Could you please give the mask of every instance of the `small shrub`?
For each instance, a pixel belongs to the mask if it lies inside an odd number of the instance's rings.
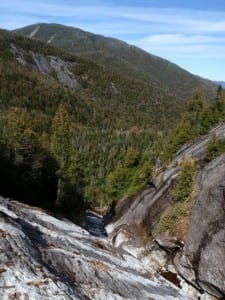
[[[151,233],[144,225],[137,223],[135,223],[137,232],[138,232],[138,234],[141,238],[141,242],[145,245],[150,242],[152,241],[152,237]]]
[[[56,80],[58,80],[58,76],[56,70],[52,68],[49,73],[49,75],[55,79]]]
[[[185,225],[188,221],[191,215],[192,208],[193,204],[193,200],[191,199],[186,200],[188,201],[174,203],[169,209],[165,211],[161,217],[157,228],[157,232],[161,234],[166,232],[167,230],[171,234],[179,238],[183,239],[185,234],[186,227]]]
[[[218,140],[214,134],[208,141],[208,142],[206,146],[206,151],[205,160],[208,162],[212,160],[221,154],[225,151],[225,139]]]
[[[180,172],[177,178],[177,182],[175,187],[170,191],[171,195],[174,201],[183,201],[187,199],[190,195],[192,191],[193,180],[195,172],[195,168],[194,163],[192,160],[185,160],[182,165],[181,168]]]
[[[171,207],[164,212],[161,217],[157,228],[157,232],[161,234],[167,231],[179,238],[183,239],[184,235],[185,235],[186,225],[185,225],[188,221],[191,214],[191,210],[193,205],[193,201],[190,196],[193,189],[193,184],[195,172],[195,168],[194,161],[190,160],[184,160],[181,167],[180,172],[177,178],[177,182],[175,186],[170,193],[174,202],[173,202]]]
[[[31,53],[30,52],[26,52],[24,55],[24,57],[25,61],[29,64],[33,64],[34,60],[33,62],[33,57]]]

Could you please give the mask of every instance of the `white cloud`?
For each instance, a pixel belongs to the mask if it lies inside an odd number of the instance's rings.
[[[14,0],[0,1],[0,26],[6,27],[2,19],[8,18],[7,24],[13,23],[14,25],[18,19],[18,28],[24,18],[24,26],[27,18],[45,20],[49,22],[56,20],[59,22],[66,23],[70,22],[73,25],[89,23],[91,31],[91,25],[97,28],[95,24],[108,23],[110,25],[99,28],[99,34],[103,31],[107,35],[106,28],[109,28],[109,34],[129,34],[133,30],[137,33],[141,34],[146,33],[155,33],[159,32],[175,34],[176,33],[196,33],[201,34],[209,32],[214,33],[225,32],[225,12],[213,12],[176,9],[161,9],[126,6],[120,6],[110,3],[98,1],[76,1],[75,5],[73,1],[52,1],[48,0],[36,1],[21,0],[18,6],[18,1]]]
[[[225,43],[225,37],[219,37],[200,35],[191,35],[171,34],[159,34],[157,35],[151,35],[141,39],[138,42],[143,45],[172,45],[195,44],[211,44],[211,43],[215,44],[221,43]]]

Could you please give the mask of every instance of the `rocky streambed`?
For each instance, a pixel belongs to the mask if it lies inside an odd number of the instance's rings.
[[[168,192],[180,170],[179,163],[187,156],[192,159],[201,161],[204,157],[207,142],[213,134],[222,139],[225,135],[225,124],[221,124],[207,135],[199,138],[180,149],[170,164],[158,173],[154,180],[157,189],[148,187],[131,199],[125,196],[114,208],[114,220],[105,227],[109,220],[109,215],[103,218],[91,212],[86,213],[86,230],[79,227],[66,219],[59,218],[43,210],[14,201],[0,197],[0,299],[36,300],[55,299],[84,299],[97,300],[126,299],[145,300],[199,299],[204,300],[225,299],[225,158],[224,154],[205,164],[200,164],[196,178],[196,189],[194,197],[194,205],[185,241],[179,240],[168,234],[162,236],[155,234],[154,230],[161,215],[170,204]],[[142,224],[146,226],[152,233],[152,240],[144,245],[143,240]]]
[[[115,299],[160,299],[193,299],[161,276],[153,274],[146,265],[126,251],[117,248],[111,245],[107,238],[94,237],[85,230],[65,219],[59,219],[42,210],[18,202],[0,198],[0,299],[29,299],[33,300],[56,299],[94,299],[98,300]]]

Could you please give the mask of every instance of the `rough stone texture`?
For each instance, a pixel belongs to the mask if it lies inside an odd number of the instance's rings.
[[[190,283],[196,287],[204,290],[219,297],[224,293],[225,286],[225,282],[224,278],[225,274],[225,214],[224,191],[225,181],[225,173],[224,156],[207,165],[199,177],[199,196],[202,201],[198,200],[195,206],[193,218],[197,221],[191,227],[185,250],[186,256],[180,257],[178,253],[175,259],[175,264],[179,273]],[[154,235],[154,227],[159,220],[162,213],[170,204],[171,199],[168,192],[179,172],[179,165],[185,157],[200,161],[204,158],[206,145],[211,136],[214,134],[219,138],[225,138],[225,123],[224,123],[211,130],[209,134],[205,135],[190,142],[185,145],[177,152],[172,161],[165,169],[161,169],[159,173],[154,180],[157,189],[147,188],[133,198],[124,197],[115,208],[116,216],[112,223],[106,227],[108,234],[112,241],[123,249],[136,255],[137,249],[140,245],[140,241],[139,234],[134,230],[139,226],[146,226],[152,233],[159,245],[167,249],[172,248],[176,249],[183,246],[174,241],[168,240]],[[191,238],[194,231],[196,232],[196,239],[191,242]],[[195,266],[195,269],[192,268],[192,262]],[[197,271],[198,277],[196,282],[196,273]],[[191,261],[188,260],[190,255]]]
[[[175,165],[183,160],[183,158],[185,155],[195,160],[204,158],[205,153],[205,149],[209,138],[214,134],[219,139],[225,138],[225,123],[223,123],[212,129],[209,133],[205,135],[195,139],[188,143],[187,143],[182,147],[178,150],[175,156],[170,165]]]
[[[28,65],[27,64],[27,63],[24,58],[25,51],[23,49],[17,48],[15,44],[11,44],[11,52],[16,58],[18,62],[24,66]]]
[[[65,219],[58,219],[37,208],[33,208],[15,201],[10,201],[0,197],[0,299],[29,299],[42,300],[53,299],[61,300],[88,299],[92,300],[131,299],[141,300],[146,299],[168,300],[177,299],[193,299],[160,276],[151,274],[146,266],[134,257],[123,251],[112,247],[107,239],[94,237],[84,230]]]
[[[225,156],[222,155],[207,165],[201,172],[198,177],[199,192],[197,194],[195,198],[195,203],[184,250],[184,255],[190,262],[194,269],[199,286],[210,293],[214,294],[217,296],[225,296]]]
[[[59,82],[66,86],[70,87],[71,88],[78,88],[79,84],[74,75],[69,69],[70,64],[61,59],[62,58],[52,56],[48,56],[46,57],[40,54],[32,53],[33,59],[35,63],[35,65],[39,72],[46,74],[50,74],[50,73],[53,69],[57,76]]]
[[[131,230],[131,227],[136,224],[145,224],[151,230],[158,221],[162,212],[170,205],[170,198],[168,194],[168,191],[171,187],[180,170],[179,165],[184,158],[188,157],[195,160],[200,160],[204,158],[206,145],[210,137],[214,134],[219,138],[225,138],[225,123],[224,123],[211,130],[209,134],[203,136],[185,145],[177,152],[172,161],[165,170],[161,170],[154,180],[157,189],[151,188],[147,188],[141,192],[136,196],[132,198],[124,197],[118,204],[115,210],[116,212],[116,216],[113,222],[107,226],[107,232],[113,237],[115,232],[117,235],[120,227],[124,230],[124,225]]]
[[[155,241],[161,248],[166,250],[168,252],[173,251],[173,252],[178,249],[181,249],[183,247],[184,243],[178,240],[177,239],[177,238],[172,236],[167,232],[166,231],[163,235],[157,234],[155,237]]]
[[[43,56],[45,55],[35,53],[31,51],[28,53],[21,48],[17,47],[15,44],[11,44],[11,51],[16,58],[18,62],[25,66],[30,64],[31,63],[26,61],[26,54],[28,54],[32,56],[33,60],[33,68],[34,68],[40,72],[47,75],[51,74],[51,72],[55,72],[55,76],[56,75],[59,82],[65,86],[69,87],[70,88],[79,88],[80,86],[76,78],[72,72],[71,73],[70,68],[71,64],[69,62],[65,61],[58,57],[52,56]],[[34,31],[34,34],[36,34],[35,30],[38,30],[38,26]]]

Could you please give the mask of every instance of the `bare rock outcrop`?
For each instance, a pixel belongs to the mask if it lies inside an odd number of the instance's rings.
[[[186,144],[178,151],[169,165],[164,169],[160,171],[158,175],[154,178],[154,182],[157,188],[157,189],[147,187],[137,195],[132,198],[125,197],[120,201],[115,209],[116,215],[113,222],[107,226],[107,232],[112,236],[118,233],[118,228],[124,228],[124,224],[130,228],[138,224],[145,224],[149,229],[153,228],[158,221],[162,213],[170,204],[170,198],[168,194],[168,191],[172,186],[178,174],[180,169],[179,165],[185,157],[195,160],[202,160],[205,156],[206,144],[213,134],[219,139],[224,138],[225,136],[225,123],[218,126],[209,132],[209,134],[202,136]]]
[[[35,69],[43,74],[47,75],[51,75],[57,79],[61,84],[70,88],[79,88],[80,84],[74,74],[70,71],[71,63],[60,58],[55,56],[44,55],[30,51],[28,52],[12,43],[11,45],[11,51],[16,58],[19,63],[25,66],[30,65]]]
[[[198,190],[195,199],[195,203],[187,237],[186,240],[183,255],[181,259],[182,265],[180,272],[190,280],[190,274],[195,274],[195,280],[200,287],[209,293],[219,297],[225,297],[225,156],[223,155],[208,164],[200,173],[197,179],[199,192]],[[184,271],[189,269],[189,273]]]
[[[65,219],[58,219],[37,208],[0,198],[0,299],[33,299],[37,300],[58,299],[87,299],[95,300],[126,299],[135,299],[139,300],[148,299],[167,300],[178,299],[193,299],[160,276],[154,276],[146,266],[137,259],[125,252],[112,246],[106,238],[93,237],[86,231]]]
[[[162,169],[154,179],[157,189],[147,187],[141,192],[133,198],[125,197],[120,201],[115,209],[116,215],[112,223],[106,227],[109,236],[115,245],[139,257],[141,243],[140,235],[136,230],[136,228],[145,226],[153,236],[153,242],[157,244],[169,253],[177,254],[174,260],[177,272],[189,283],[197,288],[198,290],[206,292],[219,298],[225,297],[225,157],[222,156],[207,164],[203,163],[207,142],[214,135],[219,139],[225,139],[225,123],[219,125],[207,134],[196,139],[184,145],[176,154],[171,162],[166,168]],[[179,165],[186,157],[199,162],[197,183],[198,181],[198,189],[189,232],[184,245],[182,241],[172,240],[172,236],[165,240],[165,236],[161,237],[155,234],[155,227],[158,223],[162,214],[171,204],[171,197],[169,191],[172,187],[180,169]]]
[[[58,57],[52,56],[48,56],[46,57],[40,54],[32,53],[32,56],[35,63],[35,67],[36,67],[38,71],[44,74],[51,74],[51,72],[55,72],[55,75],[60,83],[70,88],[78,88],[79,84],[73,73],[69,70],[70,64],[70,63],[65,61]]]

